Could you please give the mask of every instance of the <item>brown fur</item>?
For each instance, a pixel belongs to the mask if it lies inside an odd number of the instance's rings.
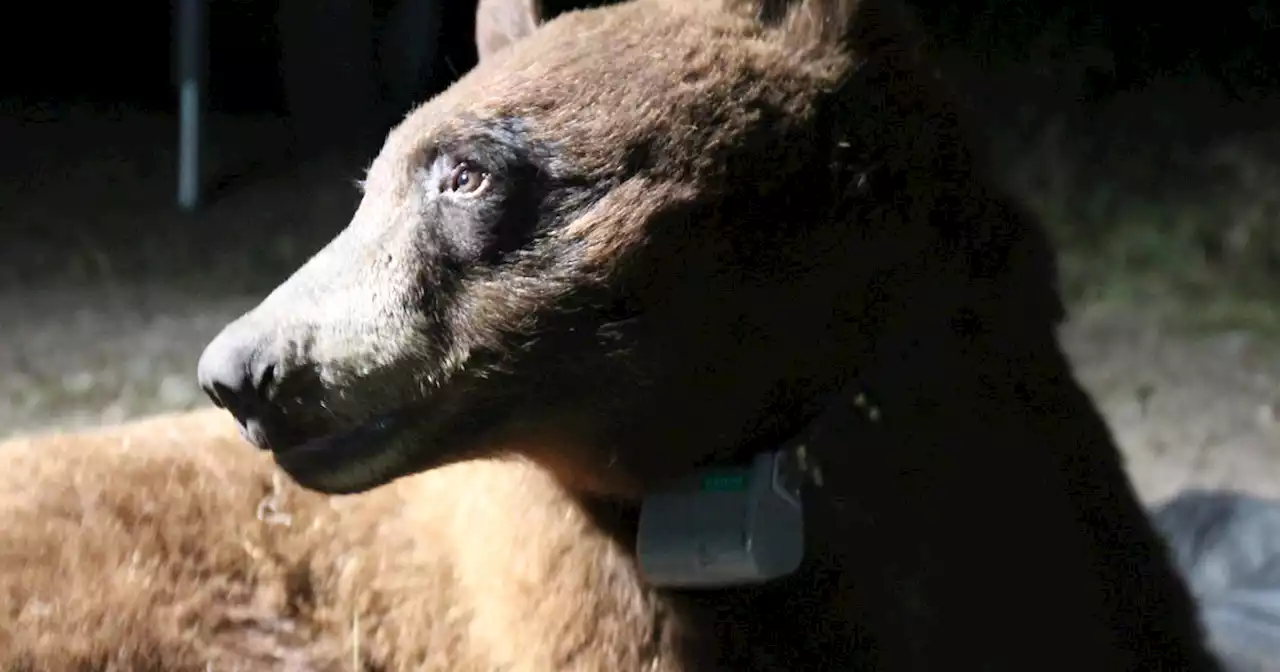
[[[267,456],[245,445],[224,412],[209,410],[163,416],[100,430],[18,439],[0,445],[0,520],[5,521],[0,540],[0,670],[429,670],[647,670],[656,652],[646,648],[659,606],[640,584],[626,555],[594,528],[544,471],[521,460],[479,460],[429,472],[361,496],[326,498],[299,488],[276,469]]]
[[[200,357],[201,382],[300,485],[328,493],[364,493],[330,502],[291,487],[295,526],[281,529],[254,522],[251,505],[269,490],[266,460],[191,432],[164,438],[151,463],[74,438],[63,449],[13,448],[51,469],[16,505],[43,508],[8,536],[23,548],[59,548],[71,558],[114,556],[68,574],[51,563],[29,580],[89,615],[57,609],[9,650],[63,655],[81,644],[135,658],[155,649],[194,663],[216,646],[292,647],[318,668],[338,663],[355,612],[368,635],[361,651],[394,670],[426,655],[438,669],[620,670],[1039,669],[1047,657],[1065,670],[1212,671],[1189,598],[1127,480],[1114,441],[1059,348],[1054,331],[1062,312],[1044,232],[988,182],[910,24],[889,0],[638,0],[603,10],[566,14],[485,54],[479,66],[395,128],[369,172],[364,199],[348,228],[253,310],[226,328]],[[857,384],[872,394],[884,416],[845,440],[814,445],[825,483],[807,496],[807,561],[794,575],[767,585],[694,593],[647,588],[633,565],[638,495],[702,463],[748,456],[797,432],[832,389]],[[155,593],[134,598],[75,590],[108,583],[105,572],[135,562],[125,546],[156,535],[168,541],[136,556],[156,567]],[[87,505],[136,524],[131,536],[103,522],[73,541],[48,523]],[[124,631],[95,630],[94,604],[109,607]],[[172,469],[206,485],[163,496]],[[221,599],[255,617],[227,629]],[[291,616],[304,646],[268,629]],[[152,435],[169,420],[121,431]]]

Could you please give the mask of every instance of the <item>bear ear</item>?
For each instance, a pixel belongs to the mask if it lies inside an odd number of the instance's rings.
[[[542,21],[542,9],[540,0],[479,0],[477,8],[475,27],[475,39],[479,60],[483,61],[508,45],[530,34]]]

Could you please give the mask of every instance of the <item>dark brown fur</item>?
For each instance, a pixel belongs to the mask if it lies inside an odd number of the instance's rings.
[[[256,308],[221,333],[201,357],[201,381],[296,481],[313,490],[360,494],[352,511],[295,546],[303,558],[346,552],[370,559],[373,579],[404,585],[363,606],[361,614],[400,634],[379,653],[395,670],[424,645],[440,669],[773,670],[777,669],[1212,670],[1188,597],[1126,479],[1117,449],[1098,412],[1074,379],[1054,335],[1061,311],[1044,233],[991,186],[907,21],[888,0],[638,0],[607,9],[566,14],[482,57],[481,65],[393,130],[369,172],[364,199],[349,228]],[[701,463],[746,455],[795,433],[831,389],[857,383],[876,399],[884,414],[854,445],[823,446],[824,484],[810,501],[809,556],[799,573],[768,586],[693,594],[646,589],[631,558],[637,498],[647,488]],[[476,541],[403,515],[453,520],[472,513],[439,492],[476,489],[493,517],[464,521]],[[539,484],[525,493],[469,473],[494,467]],[[201,512],[189,527],[222,543],[233,534]],[[242,478],[262,485],[267,468],[224,447],[227,461],[255,464]],[[453,189],[452,170],[465,161],[480,190]],[[146,602],[166,605],[195,586],[176,581]],[[365,537],[373,522],[403,544]],[[416,482],[443,489],[398,496]],[[397,496],[409,503],[386,510],[376,503]],[[54,621],[83,634],[84,620]],[[312,581],[336,580],[326,564]]]

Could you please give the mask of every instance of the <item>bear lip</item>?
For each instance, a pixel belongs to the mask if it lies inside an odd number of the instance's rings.
[[[389,482],[402,474],[408,460],[398,448],[396,440],[407,426],[402,413],[390,412],[374,416],[365,422],[350,428],[322,435],[284,446],[273,445],[271,449],[275,462],[303,487],[327,494],[353,494],[369,490]]]

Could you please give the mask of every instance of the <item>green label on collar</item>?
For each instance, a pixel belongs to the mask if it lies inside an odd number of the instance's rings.
[[[748,475],[742,472],[720,472],[704,475],[701,481],[701,487],[703,491],[726,492],[742,491],[747,489]]]

